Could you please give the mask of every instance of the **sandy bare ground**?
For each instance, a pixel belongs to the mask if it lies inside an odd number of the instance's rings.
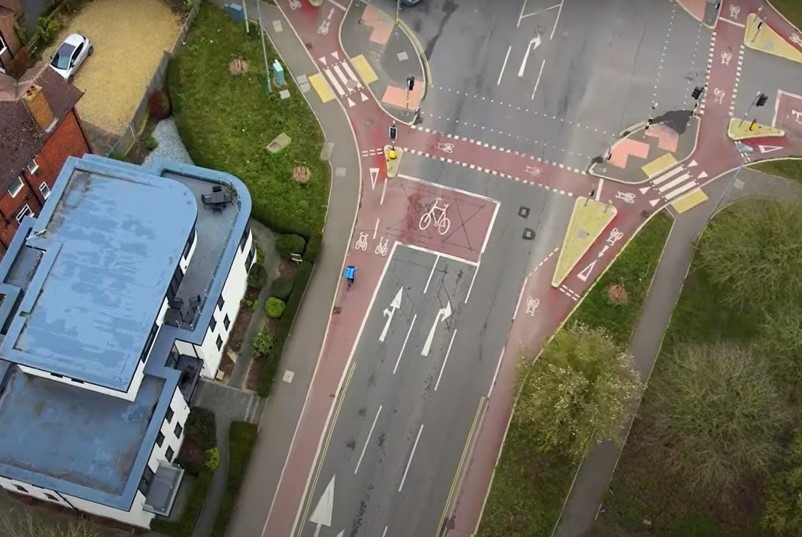
[[[86,93],[78,104],[78,110],[83,120],[114,134],[120,134],[131,121],[138,105],[165,51],[172,46],[180,30],[180,20],[167,6],[158,0],[94,0],[87,3],[59,34],[53,45],[43,52],[42,58],[49,61],[56,48],[69,33],[80,33],[87,36],[94,45],[94,53],[81,67],[74,80],[74,85]]]

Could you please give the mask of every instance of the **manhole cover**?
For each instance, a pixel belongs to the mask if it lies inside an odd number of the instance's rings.
[[[534,239],[536,234],[534,230],[530,228],[525,228],[523,232],[523,239],[528,240],[532,240]]]
[[[518,211],[518,215],[523,218],[528,218],[528,217],[530,213],[530,208],[522,206],[521,206]]]
[[[340,306],[335,306],[333,309],[333,314],[336,315],[337,315],[341,313],[342,309]]]

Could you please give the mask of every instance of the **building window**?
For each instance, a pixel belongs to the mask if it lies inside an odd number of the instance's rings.
[[[16,197],[17,194],[22,190],[23,186],[23,181],[21,177],[17,177],[12,183],[9,187],[8,192],[12,197]]]
[[[213,314],[210,321],[209,327],[212,332],[214,332],[216,328],[216,320]]]
[[[175,270],[170,282],[167,293],[166,297],[169,302],[173,302],[176,296],[179,289],[184,276],[184,272],[181,269],[180,265],[178,265]]]
[[[37,158],[32,158],[30,162],[28,163],[26,167],[29,173],[31,174],[35,174],[39,169],[39,165],[36,159]]]
[[[228,315],[226,314],[224,318],[224,326],[226,330],[228,330],[230,326],[230,320]]]
[[[160,431],[157,435],[156,443],[160,448],[162,445],[164,440],[164,436]]]
[[[174,455],[174,450],[171,448],[169,446],[166,452],[166,457],[169,462],[172,462]]]
[[[17,491],[22,493],[27,494],[28,492],[24,487],[14,484],[16,485],[14,485]]]
[[[172,409],[173,408],[168,407],[166,414],[166,419],[167,423],[170,423],[173,417],[174,413]]]
[[[247,241],[250,234],[250,227],[249,223],[247,223],[239,244],[239,249],[243,252]]]
[[[216,340],[216,347],[219,349],[217,350],[221,350],[223,343],[223,341],[219,334]]]
[[[49,493],[45,493],[46,497],[50,500],[55,502],[59,502],[61,500],[55,496]]]
[[[1,34],[0,36],[0,55],[5,53],[8,49],[7,44]]]
[[[25,204],[21,210],[20,210],[16,216],[17,223],[21,223],[24,217],[29,216],[33,216],[34,214],[28,204]]]
[[[254,256],[254,252],[252,248],[251,250],[248,254],[245,261],[246,270],[250,270],[253,260]]]
[[[143,495],[147,496],[148,492],[154,476],[154,473],[147,465],[139,484],[138,489]]]
[[[49,196],[51,191],[50,190],[49,186],[44,182],[43,182],[39,185],[39,189],[42,194],[44,199],[48,199]]]
[[[217,302],[217,307],[222,310],[223,307],[225,302],[224,299],[221,294]]]
[[[186,244],[182,256],[182,258],[186,259],[190,251],[196,235],[196,229],[193,227],[192,231]]]
[[[180,423],[177,423],[174,430],[176,438],[178,438],[180,439],[183,432],[183,429]]]
[[[151,349],[155,339],[158,332],[159,327],[155,322],[152,326],[151,330],[146,341],[140,357],[140,362],[144,363]]]

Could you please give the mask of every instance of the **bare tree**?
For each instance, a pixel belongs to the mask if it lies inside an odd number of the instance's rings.
[[[3,510],[0,514],[0,534],[4,537],[101,537],[100,533],[86,521],[82,519],[61,523],[55,523],[34,517],[30,509],[17,509]]]

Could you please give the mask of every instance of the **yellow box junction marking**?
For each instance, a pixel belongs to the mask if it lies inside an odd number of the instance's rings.
[[[577,197],[560,252],[552,281],[552,286],[558,287],[611,221],[617,213],[617,209],[612,204],[608,205],[604,203],[584,197]]]
[[[757,123],[753,125],[751,120],[742,120],[738,118],[731,118],[728,127],[728,136],[734,140],[741,140],[762,137],[783,137],[786,133],[781,129]],[[750,131],[750,126],[752,127]]]
[[[672,205],[677,212],[677,213],[681,214],[706,201],[708,197],[699,187],[684,196],[673,202]]]
[[[747,18],[746,27],[744,34],[744,45],[750,48],[769,54],[774,55],[793,62],[802,63],[802,53],[766,24],[759,25],[763,21],[754,13],[750,13]]]
[[[651,179],[663,172],[674,166],[677,162],[672,153],[667,153],[663,155],[643,166],[642,165],[642,170],[649,179]]]
[[[351,63],[365,84],[368,85],[378,80],[378,77],[363,54],[358,55],[358,56],[351,58]]]
[[[316,74],[309,76],[309,82],[318,94],[322,102],[326,103],[335,98],[335,96],[330,86],[321,73],[316,73]]]

